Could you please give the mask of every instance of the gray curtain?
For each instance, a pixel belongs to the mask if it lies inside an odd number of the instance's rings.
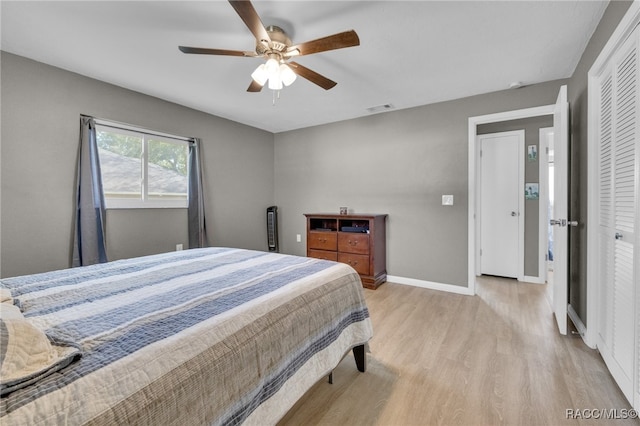
[[[75,267],[107,262],[106,247],[105,221],[106,217],[104,195],[103,193],[96,135],[95,122],[92,117],[80,116],[80,143],[78,159],[76,194],[76,213],[74,225],[74,241],[72,265]]]
[[[200,140],[195,138],[189,146],[188,169],[188,222],[189,248],[198,248],[207,246],[207,240],[205,222],[203,192],[201,169]]]

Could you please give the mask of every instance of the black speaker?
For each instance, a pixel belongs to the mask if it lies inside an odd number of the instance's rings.
[[[267,209],[267,228],[268,244],[268,248],[270,252],[279,252],[278,243],[277,220],[277,206],[272,206]]]

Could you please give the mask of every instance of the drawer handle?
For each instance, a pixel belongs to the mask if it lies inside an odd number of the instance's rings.
[[[349,264],[354,266],[358,264],[358,261],[349,261]]]
[[[327,240],[327,239],[318,238],[318,241],[323,243],[328,241]]]
[[[353,246],[357,245],[358,241],[359,240],[351,241],[353,240],[348,240],[348,244],[352,245]]]

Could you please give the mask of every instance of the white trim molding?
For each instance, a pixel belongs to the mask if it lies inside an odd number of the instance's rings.
[[[410,278],[387,275],[387,282],[429,289],[465,295],[474,295],[474,293],[469,291],[468,287],[433,282]]]
[[[546,282],[545,277],[543,276],[539,277],[527,276],[523,276],[523,277],[522,281],[527,283],[540,284],[545,284]]]

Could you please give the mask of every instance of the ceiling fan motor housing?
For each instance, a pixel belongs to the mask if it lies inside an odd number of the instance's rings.
[[[286,50],[292,43],[290,39],[282,28],[274,25],[266,26],[266,30],[272,42],[268,44],[261,40],[257,41],[256,46],[256,54],[263,55],[274,52],[284,53]]]

